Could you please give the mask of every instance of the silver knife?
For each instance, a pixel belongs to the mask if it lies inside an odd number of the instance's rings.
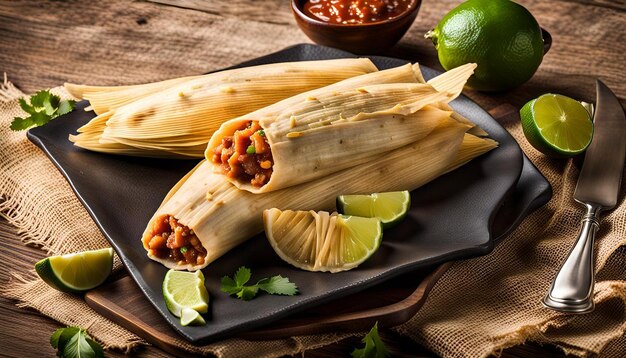
[[[594,118],[594,133],[592,142],[586,152],[584,162],[578,180],[574,195],[574,199],[586,207],[586,213],[582,220],[582,228],[575,244],[555,278],[548,294],[543,300],[544,306],[557,311],[571,313],[587,313],[594,309],[593,297],[594,275],[594,238],[600,224],[600,212],[611,209],[617,204],[626,154],[626,117],[620,102],[613,92],[598,79],[596,83],[597,94]]]

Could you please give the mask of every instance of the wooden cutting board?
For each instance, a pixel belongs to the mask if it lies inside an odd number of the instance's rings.
[[[377,321],[381,327],[390,327],[403,323],[415,314],[424,303],[428,293],[436,282],[452,263],[448,263],[441,266],[399,276],[383,284],[294,315],[274,323],[270,326],[241,334],[241,338],[262,340],[299,335],[312,334],[330,331],[352,331],[369,329]],[[85,298],[88,305],[99,313],[165,351],[179,356],[185,354],[175,345],[175,339],[181,338],[163,318],[145,297],[131,277],[127,275],[87,293]]]
[[[392,327],[405,322],[417,313],[424,303],[429,293],[441,276],[445,273],[452,263],[446,263],[441,265],[407,273],[366,290],[296,314],[265,327],[244,333],[238,336],[243,338],[264,340],[299,335],[313,334],[332,331],[349,331],[368,330],[377,321],[380,327]],[[88,305],[97,312],[167,352],[184,357],[185,353],[176,346],[176,340],[181,338],[150,303],[130,276],[126,275],[86,293],[85,298]],[[488,112],[497,120],[508,116],[518,109],[506,103],[493,109]]]

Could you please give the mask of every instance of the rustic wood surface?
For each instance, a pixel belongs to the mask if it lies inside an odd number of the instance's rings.
[[[281,49],[287,37],[292,44],[309,41],[297,29],[286,0],[213,0],[209,1],[189,0],[124,1],[120,0],[92,1],[69,1],[37,0],[23,1],[0,0],[0,72],[7,72],[11,80],[25,92],[58,85],[66,81],[95,84],[141,83],[178,76],[201,73]],[[622,0],[520,0],[552,34],[553,46],[533,79],[513,92],[492,95],[469,92],[469,96],[487,109],[506,102],[520,106],[528,100],[546,92],[560,93],[588,101],[594,101],[594,80],[599,77],[612,88],[624,103],[626,88],[623,73],[626,49],[626,3]],[[17,308],[13,302],[0,297],[0,356],[14,357],[53,356],[54,352],[48,343],[49,335],[61,325],[32,311]],[[434,26],[443,15],[457,4],[459,0],[424,0],[418,18],[403,40],[386,54],[419,62],[440,69],[432,44],[422,38],[422,34]],[[39,249],[21,245],[13,227],[0,219],[0,284],[6,284],[10,272],[26,272],[46,254]],[[381,335],[396,356],[433,356],[426,349],[390,331],[384,331]],[[560,355],[554,348],[528,344],[506,350],[502,356],[525,357]],[[344,356],[360,342],[355,338],[307,353],[305,357]],[[139,351],[138,356],[168,356],[157,348],[149,347]],[[255,32],[247,31],[254,24]],[[110,356],[121,355],[111,351]]]

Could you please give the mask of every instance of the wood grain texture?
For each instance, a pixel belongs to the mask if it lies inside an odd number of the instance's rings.
[[[113,0],[98,1],[0,0],[0,72],[7,72],[11,80],[24,91],[31,92],[41,88],[56,86],[66,81],[95,84],[118,84],[139,83],[185,75],[202,73],[278,50],[289,44],[309,41],[296,27],[286,0],[210,0],[158,0],[161,4],[152,2]],[[594,100],[594,80],[598,77],[604,80],[625,103],[626,88],[623,75],[624,57],[626,50],[626,6],[624,0],[519,0],[535,15],[542,26],[552,33],[554,44],[534,78],[513,92],[491,95],[469,92],[470,97],[487,109],[504,102],[520,106],[528,100],[546,92],[560,93],[588,101]],[[10,357],[53,356],[53,352],[47,342],[50,334],[61,325],[31,311],[16,308],[13,302],[0,297],[0,355]],[[387,54],[407,59],[440,69],[432,44],[422,38],[422,34],[434,26],[444,14],[458,4],[458,0],[425,0],[415,23],[401,42]],[[0,284],[5,284],[11,271],[26,273],[44,254],[40,249],[22,246],[13,227],[0,218]],[[383,338],[395,355],[416,357],[433,355],[414,343],[389,331],[382,331]],[[346,356],[360,341],[355,338],[307,353],[305,357]],[[560,356],[554,348],[525,345],[504,351],[503,357]],[[157,349],[150,347],[133,354],[140,357],[169,356]],[[273,15],[261,16],[267,9],[276,9]],[[256,31],[248,31],[253,23]],[[110,356],[120,356],[113,351]]]

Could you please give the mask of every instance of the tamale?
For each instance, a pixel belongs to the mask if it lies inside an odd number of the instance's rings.
[[[203,162],[173,188],[148,224],[142,239],[149,257],[170,268],[194,270],[203,268],[234,247],[263,230],[262,211],[276,206],[298,210],[331,210],[334,206],[336,196],[342,194],[363,194],[375,192],[402,190],[412,190],[436,178],[440,175],[494,148],[497,144],[492,140],[473,137],[465,134],[468,126],[447,118],[426,137],[421,140],[381,155],[370,162],[334,173],[317,180],[268,193],[254,194],[238,189],[227,181],[223,175],[215,174],[210,163]],[[186,247],[184,255],[180,253],[180,247]],[[181,233],[187,233],[186,240]]]
[[[321,87],[349,78],[377,71],[370,59],[340,59],[334,60],[296,62],[263,65],[223,71],[179,81],[177,79],[151,84],[125,87],[121,89],[80,86],[68,84],[69,89],[91,101],[91,105],[100,115],[78,130],[79,134],[70,136],[70,140],[76,145],[89,150],[154,157],[201,158],[211,135],[225,121],[240,116],[302,92]],[[123,148],[128,148],[128,153],[124,153]]]

